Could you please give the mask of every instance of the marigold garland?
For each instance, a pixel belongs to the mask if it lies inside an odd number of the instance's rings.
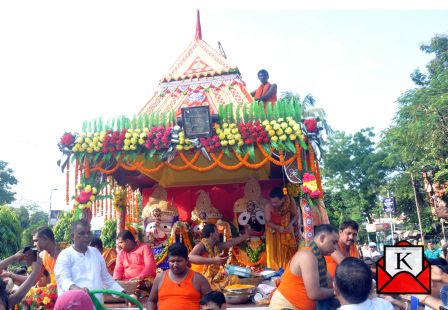
[[[84,175],[86,179],[89,179],[90,177],[90,166],[89,161],[87,155],[84,160]]]
[[[258,169],[263,166],[269,161],[276,165],[281,166],[288,165],[298,158],[297,154],[285,161],[282,153],[280,153],[280,161],[272,158],[260,144],[257,146],[265,158],[258,163],[253,164],[248,161],[249,153],[246,153],[243,158],[235,150],[235,155],[239,162],[234,165],[227,165],[221,161],[225,151],[221,151],[217,157],[214,153],[210,153],[213,163],[206,167],[199,167],[194,164],[198,159],[200,155],[200,151],[196,152],[192,160],[189,160],[181,150],[178,154],[184,163],[184,166],[177,166],[171,163],[166,162],[162,162],[154,168],[150,169],[143,167],[143,161],[136,161],[132,163],[124,163],[121,158],[117,162],[113,168],[105,169],[101,167],[105,162],[101,161],[91,168],[87,167],[92,172],[98,171],[108,175],[112,174],[121,167],[125,170],[132,171],[138,170],[143,173],[149,174],[157,172],[164,166],[166,166],[174,170],[179,171],[190,169],[200,172],[206,172],[211,170],[218,166],[223,169],[229,171],[234,171],[244,166],[245,166],[251,169]]]
[[[74,192],[76,196],[77,192],[77,188],[76,186],[79,182],[78,180],[79,176],[79,172],[80,166],[79,168],[79,163],[78,159],[75,159],[75,173],[74,180],[75,178],[74,187]]]
[[[310,141],[308,141],[309,156],[310,160],[310,167],[313,174],[315,174],[315,169],[316,171],[315,164],[314,151],[313,149]]]
[[[69,171],[70,165],[70,160],[67,161],[66,170],[66,198],[66,205],[69,205],[69,183],[70,175]]]
[[[252,262],[246,261],[240,258],[236,249],[234,247],[233,252],[233,254],[237,261],[240,265],[245,266],[253,267],[261,265],[265,263],[266,259],[266,252],[262,253],[260,256],[259,260],[255,262]]]
[[[302,166],[302,161],[301,156],[302,150],[297,142],[295,144],[297,160],[297,166],[299,171],[302,171],[303,167]]]

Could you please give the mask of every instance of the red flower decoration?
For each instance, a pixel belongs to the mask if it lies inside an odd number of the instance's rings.
[[[318,128],[317,127],[317,120],[315,119],[305,119],[304,122],[306,129],[309,132],[317,132]]]
[[[64,133],[64,134],[61,138],[59,144],[64,147],[70,147],[75,141],[75,137],[70,133]]]

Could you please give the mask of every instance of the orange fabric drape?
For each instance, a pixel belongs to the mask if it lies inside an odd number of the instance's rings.
[[[260,85],[256,91],[255,94],[255,98],[258,98],[266,94],[268,91],[271,85],[268,81],[265,85]],[[277,101],[277,97],[275,92],[271,97],[266,100],[262,101],[266,104],[268,102],[270,102],[272,104],[273,104]]]

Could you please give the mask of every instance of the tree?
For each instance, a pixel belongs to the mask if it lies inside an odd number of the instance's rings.
[[[61,212],[58,216],[58,220],[53,228],[53,231],[55,236],[55,240],[58,242],[71,242],[71,225],[75,220],[75,213],[72,211],[64,211],[66,212]]]
[[[383,132],[379,147],[387,154],[384,163],[388,170],[389,179],[387,185],[397,202],[398,211],[407,215],[407,229],[415,228],[413,224],[417,222],[416,205],[411,177],[415,180],[418,202],[421,207],[422,230],[427,233],[434,233],[433,224],[433,219],[430,212],[430,208],[425,208],[424,198],[426,195],[418,184],[422,184],[421,172],[424,166],[438,166],[441,170],[436,174],[435,179],[441,181],[444,176],[448,176],[448,151],[446,147],[448,140],[448,35],[437,35],[427,44],[422,44],[420,48],[423,52],[436,55],[426,66],[427,73],[422,73],[420,69],[415,69],[410,78],[416,83],[416,87],[405,92],[398,99],[398,109],[390,127]]]
[[[117,222],[114,218],[109,220],[105,221],[104,226],[102,229],[101,233],[101,237],[103,244],[104,248],[115,248],[116,246],[117,226]]]
[[[20,242],[21,228],[20,223],[15,214],[10,207],[4,205],[0,207],[0,247],[1,249],[0,254],[0,258],[3,259],[14,254],[19,250],[20,246]]]
[[[48,225],[48,214],[41,210],[41,208],[35,203],[27,203],[23,204],[17,208],[12,208],[12,210],[15,214],[21,225],[22,231],[21,241],[22,247],[28,245],[32,244],[32,235],[35,230],[40,227]]]
[[[325,202],[330,219],[336,225],[346,218],[350,218],[360,223],[365,222],[366,216],[371,221],[376,218],[381,210],[379,197],[381,192],[381,187],[385,182],[385,169],[383,162],[385,155],[383,152],[377,150],[374,141],[375,136],[372,128],[367,128],[359,131],[352,135],[348,135],[343,132],[337,131],[328,139],[323,159],[323,166],[322,173],[324,180],[325,194]]]
[[[1,160],[0,161],[0,205],[7,204],[9,204],[15,200],[14,196],[15,194],[16,193],[11,191],[11,186],[17,184],[17,180],[14,176],[13,174],[13,170],[11,168],[7,168],[8,164],[8,163]]]

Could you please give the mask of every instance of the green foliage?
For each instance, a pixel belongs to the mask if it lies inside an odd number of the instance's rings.
[[[20,223],[22,228],[21,243],[22,247],[27,245],[32,244],[32,235],[35,230],[40,227],[48,225],[48,214],[42,211],[38,205],[34,203],[30,203],[28,204],[24,204],[17,208],[12,209]]]
[[[325,179],[325,189],[326,194],[325,201],[330,220],[333,224],[337,225],[346,218],[350,218],[360,223],[365,222],[366,217],[369,217],[371,221],[381,209],[379,197],[381,187],[385,182],[385,174],[386,170],[383,164],[384,153],[375,149],[374,136],[373,132],[371,128],[359,130],[353,135],[348,135],[343,132],[336,131],[327,142],[327,149],[324,157],[322,174]]]
[[[416,83],[417,87],[407,91],[398,98],[398,110],[390,127],[384,131],[379,146],[387,155],[384,162],[388,169],[391,176],[389,182],[389,187],[396,199],[399,211],[407,215],[406,224],[408,228],[416,229],[415,224],[417,220],[414,194],[410,178],[411,173],[416,181],[417,200],[422,207],[421,212],[422,226],[425,233],[435,233],[433,225],[437,223],[431,215],[427,196],[421,186],[422,182],[421,174],[423,166],[439,167],[434,179],[442,182],[448,178],[448,151],[446,147],[448,140],[448,35],[436,35],[429,43],[421,46],[423,52],[436,55],[426,66],[427,73],[422,73],[418,68],[411,76],[412,80]]]
[[[101,231],[101,239],[103,243],[103,247],[106,248],[115,248],[116,246],[117,226],[117,222],[115,219],[111,219],[104,222],[104,225]]]
[[[14,196],[15,194],[16,193],[11,191],[11,186],[17,184],[17,180],[14,176],[13,174],[13,170],[10,168],[8,168],[8,163],[1,160],[0,161],[0,205],[7,204],[8,204],[14,201],[15,200]]]
[[[21,228],[20,223],[15,213],[10,207],[4,205],[0,207],[0,246],[1,250],[0,259],[3,259],[10,256],[14,254],[19,250],[20,246],[20,242]]]
[[[74,212],[70,210],[70,211],[61,212],[58,216],[58,220],[53,228],[53,232],[55,236],[55,240],[58,242],[71,242],[71,225],[75,220],[75,214]]]

